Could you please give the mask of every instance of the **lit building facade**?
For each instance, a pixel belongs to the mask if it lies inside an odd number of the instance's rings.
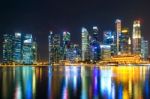
[[[141,52],[141,27],[140,20],[135,20],[133,24],[133,28],[132,39],[132,50],[133,54],[140,54]]]
[[[80,61],[81,59],[80,53],[81,55],[79,45],[75,44],[71,44],[69,49],[67,49],[66,56],[66,60],[68,60],[73,63],[76,62]]]
[[[147,40],[144,40],[143,36],[141,39],[141,57],[146,60],[148,58],[149,52],[149,44]]]
[[[90,48],[90,61],[93,63],[95,63],[100,60],[100,53],[101,55],[100,49],[101,51],[100,47],[100,43],[95,41],[93,41],[92,43],[91,41]]]
[[[117,54],[117,53],[116,49],[117,51],[116,46],[115,40],[116,42],[115,36],[116,38],[115,32],[109,31],[104,31],[103,34],[103,44],[106,45],[110,45],[111,49],[111,54],[112,56]]]
[[[93,37],[92,35],[93,39],[94,40],[98,41],[99,37],[99,35],[98,31],[99,33],[98,28],[97,26],[93,26]]]
[[[14,52],[13,59],[15,63],[20,64],[22,63],[22,49],[23,37],[21,33],[15,33],[14,40]]]
[[[14,37],[12,35],[8,34],[4,34],[3,37],[3,63],[12,63],[13,61],[13,42],[14,38],[13,40]]]
[[[131,54],[132,50],[132,49],[131,36],[130,38],[129,36],[128,43],[128,54]]]
[[[70,40],[71,36],[70,33],[65,31],[64,33],[63,31],[63,48],[62,46],[63,54],[62,56],[64,57],[61,59],[66,60],[66,52],[69,50],[70,46]]]
[[[117,53],[118,55],[120,52],[120,41],[119,37],[120,39],[121,29],[121,20],[120,19],[116,19],[115,24],[116,22],[116,41]]]
[[[109,60],[111,57],[111,45],[100,45],[101,49],[101,59],[104,60]]]
[[[18,64],[36,64],[37,62],[37,43],[32,41],[34,40],[33,39],[31,34],[27,34],[23,35],[20,33],[15,33],[15,35],[5,34],[4,33],[3,49],[3,62],[6,63],[15,64],[13,63]]]
[[[104,31],[103,38],[103,43],[107,45],[110,45],[114,43],[114,35],[112,31]]]
[[[97,26],[93,26],[93,32],[90,42],[90,61],[93,63],[95,63],[100,60],[100,53],[101,55],[100,48],[100,43],[98,39],[99,38],[98,35],[99,37],[98,28]]]
[[[129,52],[128,53],[129,49],[128,41],[129,39],[129,32],[128,28],[124,28],[124,30],[123,28],[120,36],[120,53],[123,54],[128,54]]]
[[[48,39],[49,41],[49,64],[59,63],[59,60],[61,60],[61,55],[62,55],[61,51],[60,42],[60,35],[58,34],[53,34],[53,32],[50,32]]]
[[[22,55],[23,53],[22,58],[22,63],[25,64],[33,64],[35,60],[34,61],[33,50],[33,41],[32,34],[26,34],[24,37],[23,42]]]
[[[81,50],[79,45],[78,44],[74,44],[73,49],[73,53],[74,61],[76,62],[81,61]]]
[[[89,34],[86,28],[83,27],[82,30],[82,32],[81,37],[82,35],[81,40],[82,38],[81,43],[81,45],[82,49],[81,47],[82,56],[81,54],[82,61],[90,60],[89,59]]]
[[[37,64],[37,42],[35,41],[33,41],[32,45],[33,57],[33,64]]]

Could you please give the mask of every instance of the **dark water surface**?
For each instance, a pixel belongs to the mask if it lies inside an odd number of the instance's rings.
[[[83,67],[78,66],[54,67],[48,66],[50,67],[37,67],[26,66],[22,67],[0,67],[0,99],[150,99],[150,67],[142,66],[132,66],[126,67],[128,66],[112,67]]]

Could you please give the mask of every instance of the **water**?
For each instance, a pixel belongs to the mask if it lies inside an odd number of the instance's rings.
[[[146,66],[132,66],[126,67],[128,66],[114,67],[89,67],[71,66],[61,67],[63,66],[55,67],[37,67],[25,66],[23,67],[0,67],[0,99],[147,99],[145,98],[150,99],[150,67]]]

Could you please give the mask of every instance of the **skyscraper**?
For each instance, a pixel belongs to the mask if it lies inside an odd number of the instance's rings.
[[[76,44],[71,44],[71,45],[69,49],[67,49],[66,56],[66,60],[68,60],[73,63],[74,62],[78,62],[80,59],[80,50],[78,45]]]
[[[141,27],[140,20],[135,20],[133,24],[133,28],[132,41],[132,47],[133,49],[132,50],[133,54],[140,54],[141,52]]]
[[[115,40],[116,35],[115,37],[115,32],[109,31],[104,31],[103,36],[103,43],[102,47],[101,48],[101,49],[106,47],[104,46],[103,45],[105,45],[109,45],[111,49],[111,55],[116,55],[116,46],[115,42],[116,38]],[[107,48],[108,48],[108,47],[107,46]],[[101,52],[102,52],[103,51],[101,51]]]
[[[22,63],[25,64],[33,64],[34,63],[33,52],[33,39],[31,34],[26,34],[24,37],[23,42],[22,55]]]
[[[97,26],[93,26],[93,40],[99,41],[98,40],[99,35],[98,32],[98,27]]]
[[[19,64],[23,63],[22,62],[22,40],[23,42],[22,34],[20,33],[15,33],[14,40],[14,53],[13,58],[14,62],[18,63]]]
[[[33,64],[37,64],[37,42],[35,41],[33,41],[32,45],[33,57]]]
[[[107,45],[110,45],[114,43],[114,35],[112,31],[104,31],[103,38],[103,43]]]
[[[109,60],[111,57],[111,45],[100,45],[101,49],[101,59],[104,60]]]
[[[60,62],[58,61],[61,60],[61,53],[60,40],[60,35],[58,34],[53,34],[53,32],[51,31],[48,38],[49,42],[49,64],[52,64]]]
[[[70,47],[70,40],[71,36],[70,33],[65,31],[64,33],[63,31],[63,49],[62,47],[63,53],[63,58],[61,59],[66,60],[66,53],[67,51]]]
[[[128,44],[129,36],[129,32],[128,28],[123,28],[119,38],[120,38],[120,42],[119,47],[120,45],[120,50],[121,54],[128,54],[129,48],[128,50],[129,46]]]
[[[120,52],[120,45],[119,47],[120,43],[120,42],[119,38],[121,33],[121,20],[120,19],[116,19],[116,23],[115,21],[116,25],[116,42],[117,50],[117,54],[121,53]]]
[[[82,56],[81,54],[82,60],[82,61],[89,60],[89,34],[86,28],[83,27],[82,30],[82,35],[81,33],[82,37],[81,40],[82,38],[81,43],[82,47],[81,45],[82,49],[81,47]]]
[[[141,39],[141,57],[146,60],[148,58],[149,52],[149,45],[147,40],[144,40],[143,36]]]
[[[25,34],[24,36],[20,33],[15,33],[15,35],[5,34],[4,33],[3,49],[3,62],[6,63],[13,64],[11,63],[20,64],[36,64],[37,60],[37,46],[36,42],[33,41],[32,34]]]
[[[53,51],[52,53],[53,49],[53,32],[51,30],[50,33],[48,37],[48,44],[49,56],[49,64],[52,64],[53,62],[53,58],[52,60],[53,56]]]
[[[12,35],[8,34],[4,34],[3,37],[4,38],[3,43],[3,63],[12,63],[13,61],[13,42],[14,38],[13,40],[14,37]]]
[[[132,51],[131,47],[132,48],[131,38],[129,36],[128,43],[128,54],[131,54],[131,49]]]
[[[98,27],[97,26],[93,26],[93,32],[90,42],[90,60],[93,64],[94,63],[100,60],[100,44],[99,40]]]

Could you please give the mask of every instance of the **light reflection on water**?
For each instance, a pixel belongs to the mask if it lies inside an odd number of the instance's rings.
[[[112,67],[97,67],[71,66],[61,67],[63,66],[54,67],[48,66],[50,67],[35,67],[28,66],[24,67],[0,67],[0,99],[55,99],[68,99],[72,98],[79,99],[97,99],[101,98],[106,99],[141,99],[146,98],[148,99],[150,94],[150,67],[142,66],[134,66],[126,67],[128,66]]]

